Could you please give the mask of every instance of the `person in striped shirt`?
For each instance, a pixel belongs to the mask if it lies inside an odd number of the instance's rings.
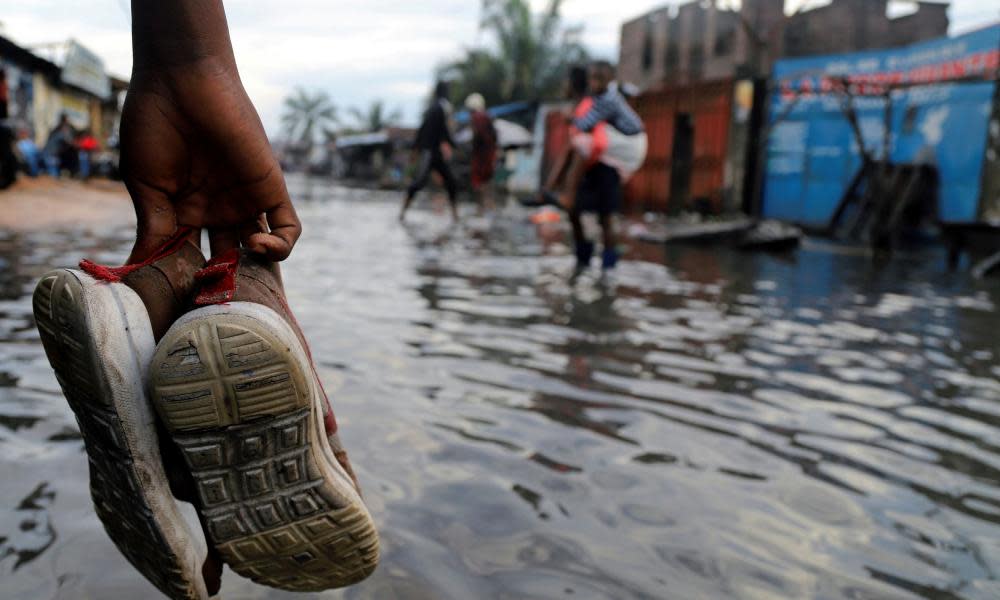
[[[571,150],[559,160],[546,186],[546,190],[563,189],[557,201],[568,211],[573,229],[577,260],[577,272],[584,270],[589,264],[595,246],[584,237],[580,218],[583,212],[597,213],[603,232],[604,251],[602,263],[603,269],[612,269],[619,259],[611,216],[620,210],[622,184],[638,170],[645,158],[647,141],[643,123],[614,84],[615,72],[611,64],[605,61],[598,61],[591,64],[587,72],[587,84],[590,93],[576,105],[570,124]],[[571,86],[578,87],[580,82],[575,81],[571,71]]]

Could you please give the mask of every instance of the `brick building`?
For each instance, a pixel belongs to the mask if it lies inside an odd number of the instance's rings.
[[[794,57],[823,54],[830,54],[901,46],[947,35],[949,20],[947,16],[948,3],[914,2],[916,9],[913,13],[895,18],[887,17],[888,0],[835,0],[833,3],[791,16],[784,22],[781,57]]]
[[[716,3],[706,3],[696,0],[679,6],[666,6],[626,22],[622,27],[619,63],[619,77],[644,89],[668,82],[675,85],[696,81],[732,77],[740,68],[749,67],[754,59],[754,52],[759,46],[749,34],[751,28],[757,31],[771,31],[783,18],[783,0],[746,0],[740,12],[719,8]]]
[[[728,2],[695,0],[678,6],[666,6],[626,22],[622,25],[619,64],[619,78],[646,89],[666,83],[677,85],[698,81],[767,73],[772,62],[782,57],[845,52],[897,46],[946,35],[948,27],[947,3],[919,1],[908,3],[916,9],[909,14],[894,18],[888,17],[889,0],[833,0],[830,4],[788,16],[784,14],[784,0],[743,0],[738,11],[727,9]]]

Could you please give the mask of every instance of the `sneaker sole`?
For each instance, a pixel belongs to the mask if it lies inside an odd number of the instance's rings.
[[[236,572],[264,585],[294,591],[318,591],[359,583],[375,570],[379,557],[378,535],[368,510],[326,443],[317,383],[304,349],[291,328],[272,310],[259,304],[238,303],[200,308],[179,319],[159,344],[152,362],[150,384],[153,403],[182,452],[196,482],[209,537],[225,562]]]
[[[44,349],[66,398],[77,419],[88,456],[92,497],[96,512],[108,534],[125,558],[165,595],[176,600],[203,600],[209,598],[200,572],[207,551],[203,539],[194,538],[173,497],[162,465],[155,428],[155,414],[145,396],[144,377],[155,346],[146,310],[138,296],[124,284],[100,283],[80,271],[58,270],[46,274],[37,285],[33,298],[33,311]]]

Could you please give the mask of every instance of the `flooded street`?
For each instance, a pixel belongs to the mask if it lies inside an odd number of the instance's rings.
[[[451,229],[423,200],[405,228],[396,222],[398,196],[291,180],[306,230],[285,271],[289,300],[305,330],[382,537],[384,561],[372,579],[350,590],[311,595],[284,594],[253,585],[226,571],[221,598],[776,598],[1000,598],[1000,280],[980,282],[945,270],[943,253],[932,249],[877,268],[864,256],[817,239],[789,257],[740,253],[714,247],[670,248],[634,243],[615,276],[602,281],[596,270],[571,283],[572,253],[554,236],[540,234],[516,208]],[[76,425],[46,360],[31,316],[30,294],[38,277],[51,267],[73,265],[83,256],[117,265],[130,249],[131,230],[109,229],[0,234],[0,495],[0,596],[12,600],[155,597],[155,590],[126,563],[107,538],[90,505],[85,452]]]

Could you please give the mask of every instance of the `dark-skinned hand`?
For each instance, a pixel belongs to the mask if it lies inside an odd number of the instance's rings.
[[[211,58],[163,69],[135,70],[123,111],[121,130],[122,176],[131,195],[137,215],[137,238],[129,262],[143,261],[180,227],[208,230],[213,255],[241,245],[279,262],[288,256],[301,232],[301,225],[290,200],[279,163],[274,156],[257,113],[247,95],[233,63]]]

